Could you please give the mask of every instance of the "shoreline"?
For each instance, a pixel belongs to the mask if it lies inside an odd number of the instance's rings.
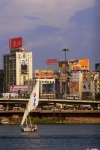
[[[100,117],[69,117],[58,119],[60,118],[54,118],[56,119],[52,118],[43,118],[41,119],[37,117],[35,117],[33,118],[32,116],[31,121],[33,124],[100,124]],[[21,118],[16,118],[14,119],[10,118],[9,120],[9,124],[20,124],[21,122]]]

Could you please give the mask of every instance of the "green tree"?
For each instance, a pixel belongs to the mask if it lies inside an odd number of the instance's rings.
[[[100,101],[100,92],[98,92],[95,96],[95,100],[96,100]]]

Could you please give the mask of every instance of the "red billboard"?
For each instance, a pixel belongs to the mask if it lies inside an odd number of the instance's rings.
[[[49,64],[53,64],[58,63],[58,61],[55,57],[54,59],[47,59],[46,63]]]
[[[9,39],[9,46],[10,50],[12,48],[17,48],[22,47],[22,37],[17,38]]]

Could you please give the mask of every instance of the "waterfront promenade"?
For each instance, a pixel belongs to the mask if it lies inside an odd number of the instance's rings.
[[[70,123],[93,123],[100,124],[100,110],[59,110],[61,109],[55,110],[44,110],[36,109],[38,110],[34,110],[30,113],[30,117],[32,118],[33,123],[41,123],[39,124],[44,123],[67,123],[65,124]],[[0,120],[4,117],[8,118],[10,122],[8,123],[13,124],[20,124],[21,121],[24,113],[24,110],[10,110],[6,111],[0,111]]]

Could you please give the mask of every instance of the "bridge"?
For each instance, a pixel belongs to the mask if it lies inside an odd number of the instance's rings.
[[[86,100],[75,100],[61,99],[39,99],[39,103],[40,105],[43,104],[41,105],[51,103],[55,103],[68,104],[66,103],[70,104],[74,104],[72,103],[77,104],[100,104],[100,101]],[[0,103],[14,103],[12,104],[17,103],[27,104],[29,100],[30,99],[24,98],[0,98]]]

